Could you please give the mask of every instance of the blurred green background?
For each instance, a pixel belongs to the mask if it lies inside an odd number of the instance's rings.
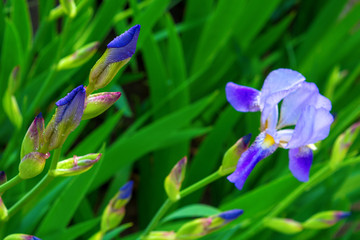
[[[27,204],[2,230],[2,235],[17,232],[31,233],[44,239],[85,239],[96,231],[102,211],[119,187],[129,179],[135,180],[134,195],[128,207],[124,222],[133,222],[134,226],[122,234],[128,236],[122,239],[136,239],[136,232],[143,230],[166,198],[162,183],[175,163],[187,154],[189,160],[184,187],[204,178],[219,168],[223,154],[238,139],[248,133],[259,134],[259,113],[238,113],[227,103],[224,90],[225,84],[230,81],[259,89],[268,73],[276,68],[290,68],[301,72],[309,82],[315,82],[322,93],[332,101],[335,120],[328,138],[318,145],[310,178],[315,171],[328,162],[333,144],[338,135],[359,119],[360,113],[360,2],[344,0],[303,1],[295,0],[144,0],[83,0],[75,1],[79,12],[72,19],[65,15],[51,22],[48,18],[50,11],[58,4],[54,0],[8,0],[0,2],[0,99],[4,97],[10,73],[15,66],[20,65],[20,77],[14,94],[23,117],[22,123],[17,122],[0,107],[0,170],[5,170],[9,179],[17,174],[21,141],[32,119],[41,111],[48,122],[53,113],[55,102],[76,86],[87,83],[90,69],[105,50],[108,42],[135,24],[141,24],[141,29],[136,54],[103,91],[122,91],[122,96],[114,106],[96,119],[84,121],[69,137],[63,149],[63,158],[95,152],[105,146],[104,156],[91,171],[79,176],[57,179],[37,198]],[[289,173],[287,151],[279,149],[273,155],[261,162],[250,176],[243,190],[239,191],[224,178],[181,200],[177,208],[195,204],[193,216],[206,216],[210,210],[198,204],[206,204],[222,210],[237,208],[244,209],[244,215],[225,229],[205,239],[240,239],[243,234],[301,184]],[[306,230],[296,235],[286,236],[267,229],[260,230],[252,239],[329,239],[335,235],[342,239],[357,239],[360,235],[356,231],[360,216],[356,211],[356,204],[360,199],[360,167],[356,164],[344,166],[319,184],[311,187],[279,215],[302,221],[319,211],[332,210],[355,210],[350,218],[327,230]],[[98,53],[82,66],[70,70],[56,71],[54,67],[60,59],[94,40],[101,43]],[[7,206],[11,206],[40,180],[41,176],[24,182],[7,192],[2,198]],[[157,230],[176,229],[188,219],[182,217],[162,224]],[[357,139],[350,150],[349,156],[356,156],[360,143]]]

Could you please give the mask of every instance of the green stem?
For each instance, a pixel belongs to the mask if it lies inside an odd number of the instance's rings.
[[[149,234],[157,225],[161,219],[172,205],[173,204],[179,200],[173,201],[172,201],[168,198],[163,204],[151,221],[140,237],[139,239],[141,239],[145,236]],[[180,192],[180,199],[194,192],[203,187],[224,176],[220,174],[218,170],[216,172],[199,181],[185,189]]]
[[[9,189],[13,187],[22,181],[23,179],[20,178],[19,175],[17,175],[11,179],[3,184],[1,185],[0,186],[0,193],[3,193]]]
[[[41,181],[24,196],[9,209],[8,214],[8,218],[12,217],[15,213],[19,211],[23,206],[45,189],[48,185],[54,178],[55,177],[51,175],[51,171],[56,168],[57,163],[59,160],[61,153],[61,147],[59,148],[54,150],[54,154],[53,155],[48,173],[43,177]]]

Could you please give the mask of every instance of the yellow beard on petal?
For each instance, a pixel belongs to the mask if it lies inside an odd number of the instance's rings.
[[[275,144],[275,140],[274,139],[271,135],[267,134],[266,134],[263,142],[262,145],[264,148],[268,148]]]

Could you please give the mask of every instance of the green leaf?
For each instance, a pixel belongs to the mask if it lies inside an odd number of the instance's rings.
[[[12,9],[11,16],[12,19],[19,35],[22,47],[22,53],[25,55],[31,44],[32,36],[32,27],[29,10],[28,4],[26,0],[11,0]]]
[[[133,224],[131,223],[126,223],[128,224],[124,224],[107,233],[103,238],[103,240],[110,240],[119,235],[120,233],[133,226]]]
[[[179,209],[173,212],[167,216],[162,220],[162,224],[163,223],[170,221],[175,220],[182,218],[201,217],[207,217],[213,215],[215,215],[221,213],[221,211],[214,207],[202,204],[193,204]]]

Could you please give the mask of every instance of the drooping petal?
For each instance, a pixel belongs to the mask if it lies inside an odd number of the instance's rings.
[[[301,87],[284,98],[281,108],[280,120],[279,121],[278,128],[282,128],[282,127],[291,125],[295,125],[303,109],[308,105],[312,105],[316,108],[323,108],[330,111],[332,106],[330,100],[320,94],[318,88],[314,83],[310,83],[304,82]]]
[[[306,146],[302,146],[302,147],[290,149],[289,152],[289,168],[295,178],[302,182],[305,182],[309,180],[309,173],[311,166],[313,158],[313,154],[312,150],[308,147]]]
[[[263,125],[264,124],[273,108],[276,105],[285,97],[290,93],[297,89],[297,88],[301,86],[301,83],[305,81],[305,77],[298,72],[290,69],[278,69],[271,72],[266,78],[264,82],[263,86],[261,90],[260,100],[260,104],[262,111],[261,121]]]
[[[299,118],[295,127],[294,132],[289,142],[285,148],[289,149],[292,148],[296,148],[310,144],[312,144],[324,139],[328,136],[330,130],[330,126],[334,120],[333,117],[327,109],[323,108],[316,109],[313,105],[308,105],[302,112]]]
[[[255,140],[248,150],[243,153],[240,158],[235,172],[228,176],[228,180],[233,183],[235,183],[235,186],[240,190],[241,190],[247,178],[251,172],[258,162],[270,155],[275,151],[278,145],[275,141],[272,135],[266,132],[262,132]]]
[[[260,111],[260,109],[258,101],[258,97],[260,93],[258,90],[252,88],[239,85],[232,82],[228,82],[230,83],[227,83],[225,91],[226,91],[226,97],[228,101],[237,111],[244,112],[253,112]]]

